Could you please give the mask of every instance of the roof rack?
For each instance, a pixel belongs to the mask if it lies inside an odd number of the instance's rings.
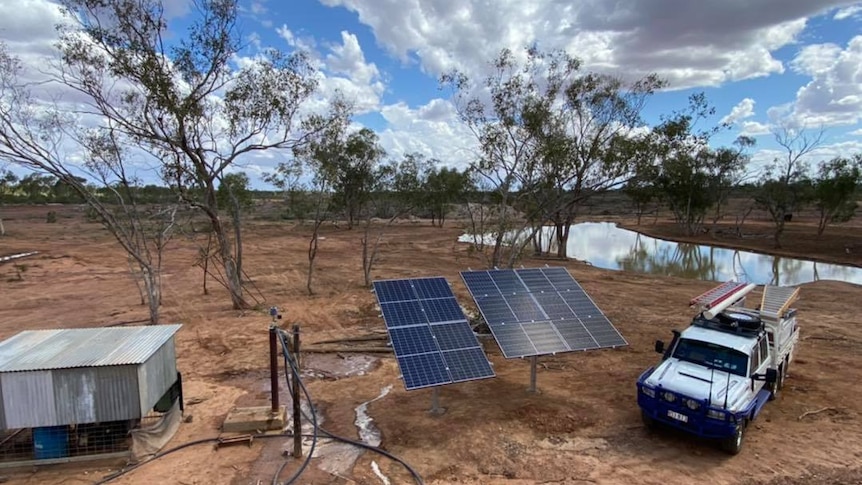
[[[738,322],[728,320],[723,322],[721,316],[711,319],[704,317],[702,314],[695,317],[692,322],[692,325],[719,331],[732,334],[753,337],[758,335],[764,328],[763,322],[759,320],[756,321],[756,327],[739,325]],[[755,323],[753,320],[751,323]]]

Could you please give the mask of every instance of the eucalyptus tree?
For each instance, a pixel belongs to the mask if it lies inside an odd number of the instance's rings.
[[[738,184],[742,177],[748,160],[745,150],[754,143],[750,138],[740,137],[735,143],[735,148],[723,147],[716,149],[709,146],[711,137],[723,129],[722,125],[701,128],[697,126],[714,114],[714,108],[709,105],[703,92],[690,96],[687,108],[663,119],[662,123],[653,130],[653,154],[656,158],[659,174],[656,180],[665,201],[673,214],[677,224],[690,236],[702,231],[709,208],[715,208],[717,214],[721,214],[721,206],[726,200],[730,190]]]
[[[158,324],[161,299],[161,267],[163,250],[173,234],[176,206],[169,204],[163,207],[144,207],[138,200],[140,182],[134,175],[134,165],[128,162],[125,136],[110,125],[99,128],[82,128],[61,107],[46,104],[34,98],[29,85],[20,79],[21,63],[0,47],[0,158],[33,171],[26,179],[31,187],[23,189],[43,193],[59,182],[82,198],[103,225],[128,254],[136,284],[143,283],[142,302],[148,305],[150,323]],[[82,163],[71,163],[73,158],[82,158]]]
[[[781,237],[784,231],[786,222],[791,218],[793,213],[803,206],[810,199],[810,180],[808,176],[808,168],[805,158],[822,144],[824,131],[810,132],[804,128],[799,129],[788,126],[780,126],[772,131],[776,141],[783,153],[775,157],[765,170],[761,185],[755,198],[758,205],[765,210],[774,224],[773,240],[776,248],[781,248]]]
[[[543,177],[540,184],[543,194],[551,194],[550,200],[542,205],[548,209],[547,218],[553,225],[558,258],[566,258],[569,231],[584,203],[591,197],[622,186],[634,176],[645,155],[643,140],[647,134],[641,129],[643,123],[641,114],[649,97],[666,84],[657,75],[650,75],[629,82],[611,75],[592,73],[584,73],[563,80],[559,99],[548,99],[540,103],[532,125],[540,130],[541,156],[537,162]],[[560,54],[569,64],[573,59],[565,54]]]
[[[443,227],[450,205],[454,203],[463,202],[468,191],[473,190],[473,183],[468,169],[460,171],[454,168],[440,167],[437,160],[431,159],[429,163],[430,167],[425,176],[424,186],[422,187],[423,205],[430,215],[432,220],[432,225]]]
[[[61,58],[57,80],[86,100],[86,112],[119,132],[140,150],[145,150],[159,159],[161,175],[185,203],[203,213],[210,225],[234,309],[249,306],[244,296],[237,241],[231,237],[218,204],[217,187],[228,168],[266,150],[290,149],[303,143],[310,132],[324,127],[323,115],[303,115],[303,107],[315,91],[317,83],[313,67],[302,52],[287,53],[269,47],[250,58],[242,56],[242,36],[237,26],[239,7],[235,0],[199,0],[194,3],[192,20],[182,28],[169,28],[161,0],[60,0],[67,13],[67,21],[58,27]]]
[[[14,173],[4,168],[0,168],[0,209],[2,205],[7,202],[7,198],[11,198],[11,195],[17,184],[19,178]],[[0,213],[0,236],[5,236],[6,234],[5,228],[3,224],[3,220],[2,213]]]
[[[822,235],[828,225],[832,223],[849,221],[855,214],[858,204],[856,200],[857,188],[862,180],[862,154],[858,154],[851,158],[837,157],[819,164],[817,173],[813,181],[813,199],[818,211],[818,224],[817,235]]]
[[[636,129],[641,123],[640,114],[648,97],[665,83],[653,74],[629,83],[613,76],[581,72],[581,62],[564,51],[541,52],[535,47],[526,49],[522,62],[511,51],[503,50],[493,63],[493,70],[481,86],[489,95],[473,94],[478,88],[465,75],[456,72],[443,77],[443,82],[455,89],[454,99],[462,119],[473,132],[479,143],[479,156],[471,168],[494,188],[500,204],[500,212],[490,264],[496,266],[503,262],[502,246],[507,243],[507,233],[515,230],[514,240],[528,240],[548,221],[554,223],[559,257],[565,257],[570,225],[574,222],[579,208],[590,196],[622,185],[630,177],[637,159],[625,141],[637,135]],[[515,245],[506,264],[511,266],[520,249]],[[510,208],[520,209],[525,215],[519,221]]]
[[[565,80],[579,69],[580,61],[560,53],[546,54],[533,47],[525,51],[525,59],[522,63],[510,49],[503,49],[493,61],[491,73],[478,83],[471,81],[466,74],[455,70],[441,77],[441,84],[453,90],[453,101],[461,120],[472,132],[478,143],[478,152],[470,168],[479,185],[492,189],[495,201],[492,222],[486,219],[487,207],[483,204],[468,204],[472,221],[481,220],[483,225],[475,232],[477,246],[484,246],[485,231],[490,229],[493,239],[493,246],[487,261],[489,267],[512,266],[519,252],[517,245],[510,245],[511,241],[526,240],[525,235],[538,230],[536,226],[541,225],[545,211],[530,200],[537,192],[523,189],[535,185],[538,161],[541,154],[536,124],[538,115],[543,105],[557,99]],[[475,209],[482,211],[481,218],[471,213]],[[518,208],[526,210],[520,217],[517,212]]]

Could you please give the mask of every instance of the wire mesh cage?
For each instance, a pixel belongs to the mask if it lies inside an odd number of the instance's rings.
[[[16,462],[20,461],[65,459],[84,456],[109,454],[130,451],[131,442],[128,431],[137,425],[137,421],[116,421],[107,423],[95,423],[8,430],[0,431],[0,462]]]

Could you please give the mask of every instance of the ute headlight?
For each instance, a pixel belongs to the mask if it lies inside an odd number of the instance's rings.
[[[642,386],[641,388],[641,392],[651,398],[655,398],[656,392],[655,394],[655,389],[646,386]]]
[[[663,392],[662,394],[662,398],[668,402],[672,403],[676,401],[677,398],[676,395],[670,392]]]
[[[709,409],[707,415],[710,418],[720,420],[726,420],[727,414],[723,411],[713,409]]]
[[[693,399],[685,399],[684,402],[685,404],[690,410],[695,411],[699,409],[701,405],[700,402],[697,401]]]

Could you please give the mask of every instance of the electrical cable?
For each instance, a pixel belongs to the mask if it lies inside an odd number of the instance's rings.
[[[316,430],[335,440],[346,443],[376,452],[401,464],[412,476],[418,485],[424,485],[424,481],[415,469],[414,469],[402,459],[376,446],[370,445],[366,443],[337,435],[326,430],[317,424],[316,414],[310,398],[310,395],[301,379],[298,367],[293,359],[286,359],[285,362],[290,364],[292,373],[303,390],[312,412],[312,418],[301,411],[306,420],[313,421]],[[284,331],[279,328],[278,332],[280,340],[282,341],[283,351],[287,354],[287,350],[284,345]],[[275,485],[277,477],[280,473],[280,469],[273,483]],[[288,377],[286,373],[285,378],[287,382]],[[293,481],[287,481],[288,485]]]
[[[285,484],[293,484],[307,467],[311,459],[318,440],[318,434],[322,433],[332,439],[375,452],[393,460],[405,467],[419,485],[424,485],[423,479],[410,465],[400,458],[381,448],[359,441],[337,435],[319,426],[315,409],[308,390],[300,377],[299,369],[287,348],[283,330],[279,329],[277,333],[282,347],[285,365],[290,371],[303,391],[311,411],[311,418],[303,412],[303,416],[312,423],[315,432],[308,434],[304,434],[300,436],[313,438],[312,445],[301,466]],[[129,466],[111,474],[94,483],[94,485],[104,485],[145,465],[158,459],[189,447],[206,443],[219,442],[220,437],[211,437],[188,442],[167,450],[156,453],[148,460]],[[250,435],[253,439],[270,438],[291,438],[295,434],[286,432],[279,434],[256,434]],[[289,461],[284,461],[279,467],[273,479],[273,484],[278,485],[278,478]],[[289,375],[286,371],[285,379],[289,385]]]
[[[291,485],[302,474],[310,462],[317,444],[318,435],[319,429],[316,412],[312,400],[308,391],[301,379],[298,367],[291,356],[286,341],[284,333],[281,329],[277,329],[276,333],[281,344],[285,366],[285,379],[290,386],[288,375],[293,373],[293,377],[302,389],[311,411],[311,420],[313,427],[313,435],[311,447],[302,464],[286,483]],[[286,459],[276,471],[272,481],[272,485],[279,485],[278,479],[288,462]],[[294,433],[301,433],[301,430],[294,430]],[[294,396],[295,400],[299,396]]]

